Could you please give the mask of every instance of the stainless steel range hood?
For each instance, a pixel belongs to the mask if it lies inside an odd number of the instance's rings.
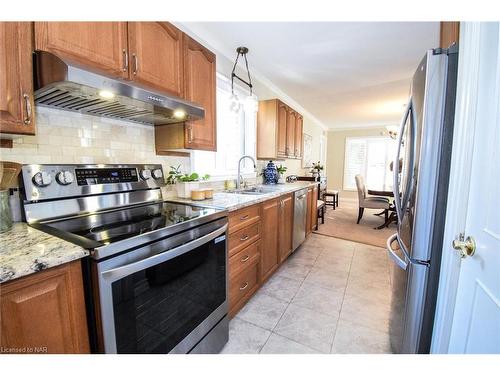
[[[62,60],[58,57],[50,53],[37,51],[34,59],[35,101],[37,105],[78,112],[90,115],[99,116],[152,125],[159,125],[175,123],[204,118],[204,108],[189,102],[135,86],[130,82],[113,79],[81,69]]]

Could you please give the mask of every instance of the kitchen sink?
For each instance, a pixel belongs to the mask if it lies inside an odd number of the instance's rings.
[[[263,187],[248,187],[250,188],[245,188],[237,190],[227,190],[224,192],[236,194],[257,195],[261,195],[270,193],[272,190],[261,188]]]

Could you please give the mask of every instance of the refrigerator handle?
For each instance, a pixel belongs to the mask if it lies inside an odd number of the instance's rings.
[[[390,236],[387,240],[386,244],[386,248],[389,254],[389,255],[396,264],[397,265],[404,270],[406,270],[408,266],[408,262],[406,260],[406,255],[403,249],[403,254],[405,255],[405,259],[400,258],[391,247],[392,243],[398,239],[397,235],[399,234],[395,233],[394,234]],[[399,244],[399,239],[398,242]]]
[[[399,184],[399,161],[402,144],[403,140],[403,136],[405,129],[408,117],[412,106],[412,99],[410,96],[407,106],[406,110],[404,114],[401,122],[397,141],[398,145],[397,147],[395,159],[393,165],[393,188],[394,200],[397,217],[400,223],[402,219],[402,210],[400,193]]]

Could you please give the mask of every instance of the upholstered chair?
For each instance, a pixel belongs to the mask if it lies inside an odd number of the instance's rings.
[[[367,196],[367,190],[365,185],[363,176],[358,174],[355,177],[358,194],[359,206],[359,210],[357,222],[358,225],[363,215],[363,213],[365,208],[372,209],[384,210],[386,220],[387,220],[390,204],[389,199],[384,197],[371,196]]]

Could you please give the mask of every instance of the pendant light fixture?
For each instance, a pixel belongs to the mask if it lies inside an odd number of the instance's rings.
[[[230,110],[236,113],[238,113],[241,107],[240,101],[238,97],[234,92],[234,79],[236,78],[245,85],[249,87],[251,97],[253,93],[252,90],[253,86],[251,80],[250,72],[249,71],[247,58],[246,56],[249,51],[247,47],[238,47],[236,50],[237,54],[235,62],[232,69],[231,78],[231,89],[230,106]],[[241,54],[244,59],[248,77],[248,81],[244,80],[235,73],[236,67]]]

